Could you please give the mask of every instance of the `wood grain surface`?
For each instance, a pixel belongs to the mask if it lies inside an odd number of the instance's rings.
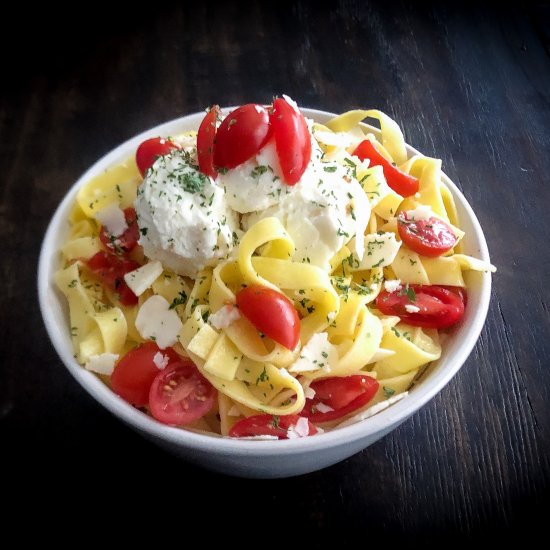
[[[479,2],[452,8],[426,2],[344,2],[170,3],[149,9],[83,7],[81,12],[64,11],[68,24],[48,5],[28,14],[25,6],[13,7],[4,24],[24,24],[25,34],[14,41],[7,30],[2,37],[3,82],[0,88],[0,233],[2,242],[0,332],[0,423],[5,499],[14,510],[44,518],[54,498],[61,497],[64,521],[110,521],[119,509],[131,510],[140,517],[180,517],[182,525],[198,526],[207,511],[215,518],[205,536],[262,529],[266,538],[284,535],[281,544],[292,544],[287,519],[308,537],[308,547],[324,547],[333,537],[346,547],[359,534],[366,543],[376,537],[409,544],[522,534],[527,541],[544,527],[545,510],[549,507],[550,397],[549,237],[550,231],[550,8],[544,1],[505,9]],[[274,481],[246,481],[213,474],[177,460],[133,433],[96,404],[73,380],[57,358],[44,329],[38,307],[35,282],[38,253],[48,221],[65,192],[86,168],[120,142],[158,123],[220,103],[268,102],[285,92],[303,106],[339,112],[356,107],[376,107],[392,115],[404,129],[407,141],[425,154],[443,158],[443,167],[473,206],[486,234],[493,263],[498,266],[488,319],[476,348],[460,372],[436,398],[387,437],[341,464],[300,478]],[[182,510],[167,503],[179,500]]]

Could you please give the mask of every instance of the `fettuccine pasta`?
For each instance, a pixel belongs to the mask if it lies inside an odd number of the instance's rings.
[[[373,405],[405,395],[428,364],[442,355],[442,333],[452,330],[450,318],[464,311],[465,271],[494,271],[493,266],[462,253],[460,222],[451,192],[442,181],[441,160],[418,155],[408,158],[403,134],[396,123],[378,110],[355,110],[338,116],[324,124],[304,123],[312,150],[299,176],[286,168],[274,118],[265,123],[274,136],[238,165],[221,170],[224,150],[207,166],[196,132],[157,142],[161,156],[141,177],[133,158],[111,168],[81,187],[69,219],[70,230],[61,250],[61,266],[55,277],[57,286],[67,299],[71,339],[77,361],[102,377],[122,397],[163,422],[222,436],[272,438],[301,437],[367,417]],[[274,101],[271,114],[263,106],[255,106],[257,117],[301,117],[289,98]],[[241,300],[244,289],[259,289],[264,300],[253,315]],[[147,386],[131,393],[124,388],[125,377],[137,375],[138,367]],[[223,147],[223,135],[227,119],[218,125],[216,147]],[[381,131],[363,125],[365,119],[376,120]],[[281,332],[294,330],[292,346]],[[310,144],[301,142],[305,156]],[[142,366],[147,349],[148,367]],[[443,236],[450,242],[442,249]]]

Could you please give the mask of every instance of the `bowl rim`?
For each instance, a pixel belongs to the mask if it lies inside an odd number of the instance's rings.
[[[48,303],[48,296],[52,288],[58,292],[50,275],[51,265],[59,251],[55,245],[56,236],[66,221],[66,214],[76,195],[78,189],[94,175],[116,162],[145,139],[153,135],[165,135],[169,128],[184,124],[195,118],[199,124],[204,112],[197,112],[168,121],[142,132],[127,140],[103,156],[84,172],[69,189],[58,206],[49,224],[41,246],[38,270],[38,289],[39,303],[46,330],[59,357],[70,373],[87,392],[110,412],[128,424],[155,438],[161,439],[175,445],[200,450],[215,448],[219,454],[264,456],[277,454],[295,454],[323,449],[355,441],[386,432],[405,420],[432,399],[455,375],[469,356],[479,337],[487,315],[491,291],[491,273],[481,273],[479,306],[469,325],[465,326],[462,341],[446,368],[432,373],[405,398],[371,417],[356,423],[311,437],[286,440],[243,440],[206,434],[161,424],[132,406],[119,397],[94,374],[86,370],[74,359],[72,350],[67,350]],[[466,213],[473,227],[480,260],[490,262],[486,240],[476,215],[463,194],[447,175],[442,172],[442,179],[455,199]],[[325,120],[337,114],[317,109],[300,108],[304,115],[315,120]],[[421,154],[413,147],[406,143],[407,155]],[[224,107],[224,113],[236,107]],[[366,125],[376,133],[376,128]]]

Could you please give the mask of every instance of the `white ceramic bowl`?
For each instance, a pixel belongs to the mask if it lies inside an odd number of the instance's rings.
[[[68,231],[67,217],[79,188],[100,172],[133,154],[139,144],[147,137],[173,135],[198,128],[205,113],[197,113],[162,124],[127,141],[105,156],[84,173],[69,191],[55,213],[43,241],[38,272],[38,285],[40,305],[46,328],[56,350],[67,369],[89,394],[121,420],[155,443],[192,462],[213,470],[237,476],[257,478],[277,478],[303,474],[323,468],[338,462],[369,446],[395,428],[421,407],[446,385],[466,360],[478,338],[487,314],[491,285],[490,274],[469,272],[468,303],[463,321],[446,342],[440,360],[434,363],[406,398],[378,414],[359,423],[309,438],[275,441],[244,441],[205,435],[163,425],[137,410],[117,396],[94,375],[81,367],[73,357],[65,299],[57,290],[52,278],[59,265],[59,251]],[[456,202],[462,228],[466,233],[464,240],[465,252],[489,262],[487,245],[477,218],[461,192],[447,177],[443,176]],[[303,109],[304,115],[325,123],[333,114],[311,109]],[[418,152],[408,146],[409,156]]]

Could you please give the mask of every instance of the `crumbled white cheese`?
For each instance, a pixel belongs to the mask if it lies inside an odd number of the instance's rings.
[[[384,287],[386,291],[390,293],[398,291],[402,289],[401,281],[398,279],[394,280],[388,280],[384,281]]]
[[[335,410],[331,407],[323,403],[319,403],[315,405],[316,410],[321,413],[325,413],[334,411]]]
[[[405,307],[406,311],[410,313],[416,313],[420,311],[420,308],[417,306],[410,304],[406,304]]]
[[[337,352],[333,345],[328,340],[328,336],[326,332],[314,334],[302,349],[299,357],[288,369],[290,373],[297,373],[313,371],[324,369],[330,369],[330,365],[336,363],[337,359]]]
[[[209,316],[208,321],[213,327],[219,330],[224,329],[231,325],[232,323],[240,318],[240,314],[239,310],[236,306],[232,305],[226,305],[221,308],[215,313]]]
[[[115,364],[119,357],[119,354],[106,353],[98,355],[91,355],[88,361],[85,365],[85,369],[94,372],[98,374],[107,375],[111,375],[114,369]]]
[[[124,213],[116,203],[112,203],[98,212],[95,217],[106,229],[108,233],[115,237],[122,235],[128,228]]]
[[[430,206],[419,204],[414,210],[410,210],[403,212],[406,214],[407,220],[422,221],[428,220],[434,216],[434,212]]]
[[[314,389],[310,387],[308,387],[304,389],[304,395],[306,399],[312,399],[314,398],[316,393]]]
[[[290,426],[287,431],[287,435],[288,439],[293,439],[305,437],[309,436],[309,423],[308,419],[304,417],[300,417],[294,426]]]
[[[161,370],[165,368],[168,364],[170,359],[168,355],[164,355],[160,352],[158,352],[154,355],[153,360],[153,362],[158,369]]]
[[[151,287],[156,280],[163,272],[163,267],[160,261],[153,261],[144,265],[133,271],[129,272],[124,275],[124,279],[129,288],[133,291],[136,296],[140,296],[146,290]]]
[[[183,325],[175,310],[169,309],[170,305],[166,299],[159,295],[154,295],[141,305],[135,321],[136,328],[140,334],[145,339],[150,339],[156,342],[160,349],[164,349],[176,343],[178,335]]]

